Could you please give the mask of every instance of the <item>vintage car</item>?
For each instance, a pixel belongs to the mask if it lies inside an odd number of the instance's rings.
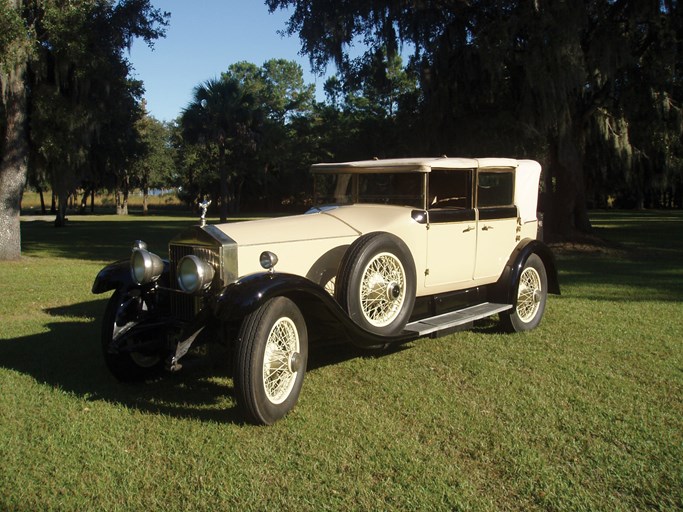
[[[215,340],[229,347],[236,399],[248,422],[270,425],[291,410],[298,400],[307,364],[309,342],[341,337],[358,346],[374,350],[426,336],[436,336],[471,326],[473,321],[497,314],[503,330],[524,331],[537,327],[543,315],[548,293],[560,293],[554,257],[539,235],[537,203],[540,166],[536,161],[495,158],[472,159],[440,157],[313,164],[314,206],[303,215],[212,225],[205,224],[206,202],[200,223],[170,240],[168,260],[151,253],[143,241],[134,242],[130,260],[116,262],[100,270],[93,285],[94,294],[114,290],[104,313],[101,344],[108,369],[121,381],[145,380],[164,370],[179,371],[180,361],[192,345]]]

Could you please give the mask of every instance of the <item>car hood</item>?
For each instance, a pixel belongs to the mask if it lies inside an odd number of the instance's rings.
[[[241,222],[219,224],[215,226],[240,246],[259,245],[342,237],[356,237],[367,232],[382,230],[390,231],[394,224],[406,222],[410,217],[411,208],[380,205],[350,205],[344,206],[315,209],[306,214]]]
[[[273,244],[306,240],[350,236],[359,236],[357,231],[334,217],[323,213],[313,213],[300,215],[241,222],[220,224],[215,226],[242,247],[253,245]]]

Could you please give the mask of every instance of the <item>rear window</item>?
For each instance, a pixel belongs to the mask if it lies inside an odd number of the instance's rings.
[[[472,176],[473,170],[433,170],[429,175],[429,209],[449,208],[454,209],[472,209]]]
[[[477,206],[480,208],[493,207],[512,206],[514,203],[513,199],[514,195],[514,175],[511,169],[503,171],[480,171],[478,175],[477,200]]]

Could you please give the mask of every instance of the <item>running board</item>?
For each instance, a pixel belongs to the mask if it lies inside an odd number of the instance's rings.
[[[422,336],[459,326],[511,309],[512,305],[508,304],[492,303],[486,302],[477,305],[428,318],[423,319],[412,322],[406,325],[404,330]]]

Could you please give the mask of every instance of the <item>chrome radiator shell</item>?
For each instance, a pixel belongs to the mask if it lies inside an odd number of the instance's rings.
[[[177,265],[181,258],[188,255],[194,255],[210,263],[217,272],[207,293],[214,294],[237,279],[237,245],[233,240],[213,225],[194,226],[172,239],[169,244],[170,282],[171,293],[170,297],[171,311],[173,315],[180,320],[189,321],[197,315],[203,306],[204,302],[204,296],[186,294],[180,289],[177,280]]]

